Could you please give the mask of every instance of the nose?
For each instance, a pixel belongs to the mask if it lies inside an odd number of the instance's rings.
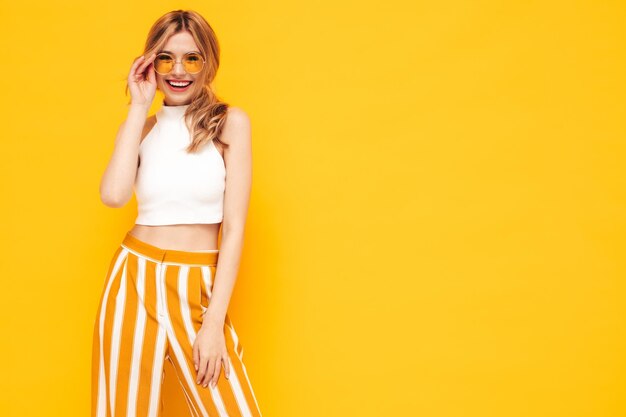
[[[178,75],[184,75],[185,73],[184,67],[182,62],[175,62],[174,64],[174,68],[172,69],[172,73]]]

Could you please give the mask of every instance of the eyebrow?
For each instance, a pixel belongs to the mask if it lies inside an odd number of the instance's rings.
[[[167,53],[173,55],[175,55],[176,54],[172,52],[167,50],[161,50],[160,53]],[[194,51],[196,50],[187,52],[184,54],[182,55],[185,55],[189,53],[193,53],[202,54],[198,51]]]

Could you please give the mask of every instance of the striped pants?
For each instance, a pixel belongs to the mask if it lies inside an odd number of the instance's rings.
[[[164,361],[169,360],[174,368],[192,416],[223,416],[262,417],[242,358],[243,350],[229,317],[225,316],[224,332],[230,367],[229,379],[225,378],[223,363],[216,387],[196,384],[197,373],[193,365],[192,347],[211,297],[212,279],[215,274],[219,252],[198,252],[163,249],[138,239],[128,232],[115,252],[108,269],[94,327],[92,363],[92,417],[158,417],[162,409],[161,391]]]

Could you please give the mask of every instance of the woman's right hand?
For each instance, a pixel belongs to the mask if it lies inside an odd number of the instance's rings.
[[[131,104],[136,104],[150,106],[155,96],[157,84],[153,63],[156,53],[151,54],[146,60],[143,55],[136,59],[133,63],[128,78],[128,83],[131,94]]]

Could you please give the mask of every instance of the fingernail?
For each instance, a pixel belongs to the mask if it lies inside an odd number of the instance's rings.
[[[207,386],[207,384],[205,384],[202,386],[206,388]]]

